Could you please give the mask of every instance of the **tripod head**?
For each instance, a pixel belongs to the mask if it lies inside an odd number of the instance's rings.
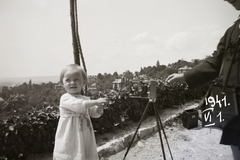
[[[150,97],[148,97],[150,102],[155,102],[156,100],[157,94],[156,90],[157,92],[157,88],[158,82],[153,80],[151,82],[150,80],[149,92],[148,96]]]

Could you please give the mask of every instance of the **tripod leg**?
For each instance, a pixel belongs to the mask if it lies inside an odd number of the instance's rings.
[[[168,147],[171,158],[173,160],[173,157],[171,151],[170,146],[168,142],[166,134],[162,123],[159,115],[160,115],[159,112],[156,107],[154,103],[154,107],[157,113],[158,119],[160,123],[164,136],[165,139]]]
[[[165,160],[166,160],[166,157],[163,143],[161,132],[159,120],[157,113],[156,107],[155,107],[154,103],[152,103],[155,115],[158,129],[160,139],[162,151],[164,159]]]
[[[129,146],[128,147],[123,159],[124,160],[126,157],[131,147],[137,133],[144,118],[147,112],[147,110],[149,106],[149,101],[144,111],[139,123],[137,128],[131,141]]]

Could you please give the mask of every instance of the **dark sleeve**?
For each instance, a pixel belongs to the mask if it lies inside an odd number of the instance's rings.
[[[229,32],[231,26],[225,33],[223,37],[220,40],[217,46],[217,48],[212,55],[204,60],[203,63],[200,64],[196,66],[192,69],[184,73],[184,77],[189,89],[191,89],[206,83],[212,80],[213,80],[219,76],[219,72],[220,70],[223,57]]]

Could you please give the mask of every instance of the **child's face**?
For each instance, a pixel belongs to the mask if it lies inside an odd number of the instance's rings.
[[[68,93],[75,94],[80,94],[82,88],[84,84],[84,81],[82,77],[80,72],[76,70],[69,70],[64,74],[63,81],[63,85],[65,89]]]

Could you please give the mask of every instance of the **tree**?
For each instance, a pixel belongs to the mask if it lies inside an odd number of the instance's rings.
[[[142,67],[141,67],[139,75],[140,74],[141,75],[145,74],[145,73]]]
[[[104,73],[104,80],[107,81],[111,80],[112,79],[112,75],[110,74]]]
[[[131,79],[133,79],[133,74],[128,70],[123,73],[123,77],[125,77],[127,82]]]
[[[29,86],[25,81],[24,83],[18,86],[15,86],[13,89],[13,93],[16,94],[18,93],[23,94],[27,94],[28,92]]]
[[[47,85],[48,88],[53,89],[54,89],[54,85],[55,86],[52,82],[49,82]]]
[[[159,59],[156,63],[156,67],[159,67],[160,66]]]
[[[116,79],[118,79],[119,76],[117,72],[114,72],[113,74],[113,78]]]
[[[103,80],[104,78],[104,76],[100,73],[98,73],[97,77],[99,80]]]
[[[11,91],[7,88],[9,87],[5,86],[2,88],[2,92],[1,95],[3,99],[8,99],[6,98],[10,97]]]
[[[135,71],[135,75],[137,78],[140,74],[138,71]]]
[[[28,88],[29,92],[32,88],[32,83],[31,79],[29,81]]]
[[[193,65],[194,66],[198,65],[199,64],[199,60],[195,59]]]

